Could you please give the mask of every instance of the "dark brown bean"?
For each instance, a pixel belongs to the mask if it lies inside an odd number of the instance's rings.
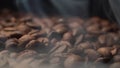
[[[18,39],[19,45],[17,46],[22,47],[24,48],[29,41],[34,40],[34,37],[33,37],[29,35],[23,35],[22,37]]]
[[[112,57],[112,53],[111,52],[112,48],[110,47],[102,47],[97,50],[97,51],[102,57],[106,57],[111,58]]]
[[[56,32],[62,34],[60,33],[64,33],[68,31],[67,25],[66,27],[64,24],[57,24],[57,25],[52,28],[56,31]]]

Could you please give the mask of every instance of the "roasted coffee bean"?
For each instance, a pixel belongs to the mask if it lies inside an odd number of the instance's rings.
[[[79,51],[79,47],[81,50],[81,48],[85,50],[86,49],[92,49],[93,48],[92,44],[91,44],[88,42],[82,42],[84,43],[80,43],[77,47]]]
[[[101,33],[101,29],[99,25],[98,24],[95,24],[88,26],[86,29],[88,33],[96,34],[100,34]]]
[[[29,35],[23,35],[22,37],[18,39],[19,44],[18,45],[19,47],[23,47],[23,49],[26,45],[26,43],[27,45],[29,41],[34,40],[34,37],[33,37]]]
[[[113,57],[113,61],[116,62],[120,62],[120,55],[116,55]]]
[[[111,50],[112,52],[112,48],[110,47],[101,47],[103,48],[99,48],[97,51],[102,57],[106,57],[111,58],[113,56]]]
[[[4,43],[0,41],[0,51],[4,50],[5,48],[5,43]]]
[[[15,59],[17,58],[18,54],[19,53],[14,52],[12,53],[10,53],[10,58]]]
[[[84,67],[84,59],[77,55],[71,54],[73,55],[69,55],[67,58],[64,63],[64,67],[67,68],[75,68],[73,67],[77,68],[81,68]]]
[[[58,33],[53,31],[54,32],[50,32],[48,35],[48,37],[50,40],[54,38],[57,40],[61,40],[62,39],[62,35]]]
[[[32,30],[27,26],[24,24],[19,24],[21,25],[17,26],[17,30],[23,32],[23,34],[25,34],[29,32],[30,31]]]
[[[8,11],[5,11],[4,13],[0,15],[0,24],[1,22],[0,29],[0,61],[1,59],[0,66],[2,68],[52,68],[119,68],[119,64],[120,60],[119,56],[120,54],[120,34],[120,30],[119,26],[115,23],[98,17],[92,17],[85,20],[77,17],[70,17],[66,18],[57,16],[53,16],[41,18],[39,18],[30,14],[27,15],[23,13],[12,13]],[[18,65],[17,61],[18,62],[20,63]]]
[[[77,37],[75,41],[75,45],[77,45],[81,43],[84,39],[84,35],[81,35]]]
[[[111,63],[110,68],[119,68],[120,66],[119,67],[120,63],[120,62],[117,62],[112,64]]]
[[[9,31],[16,31],[17,29],[13,27],[6,27],[8,28],[4,28],[4,31],[8,32]]]
[[[36,40],[32,40],[24,47],[27,49],[31,49],[38,48],[39,45],[40,47],[40,43]]]
[[[60,63],[61,59],[60,61],[60,57],[53,57],[52,59],[51,57],[50,63],[53,64]]]
[[[7,58],[8,60],[8,58],[4,56],[0,56],[0,67],[8,67],[9,65]]]
[[[17,24],[13,22],[8,22],[10,23],[6,22],[2,22],[1,25],[4,27],[13,27],[17,25]]]
[[[98,39],[98,40],[100,43],[101,44],[105,44],[107,40],[107,35],[100,35]]]
[[[106,35],[100,35],[98,39],[101,45],[102,44],[103,44],[107,46],[111,46],[115,43],[117,38],[113,37],[109,34],[104,34]]]
[[[26,25],[33,29],[40,30],[42,29],[40,25],[32,22],[27,22]]]
[[[100,25],[103,27],[110,26],[110,22],[107,20],[101,20]]]
[[[28,22],[32,22],[33,20],[31,16],[32,15],[27,16],[29,15],[25,16],[21,18],[20,17],[20,22],[24,22],[24,23]],[[21,15],[22,15],[22,14],[21,13]]]
[[[103,47],[105,46],[101,44],[97,41],[95,42],[90,43],[93,45],[93,49],[97,50],[98,49],[102,47]]]
[[[76,28],[80,28],[78,27],[83,26],[84,22],[85,21],[80,18],[74,17],[75,18],[72,17],[67,19],[68,24],[66,24],[70,26],[69,27],[73,29]]]
[[[4,43],[8,38],[6,36],[2,34],[0,34],[0,41]]]
[[[41,32],[38,30],[32,30],[28,33],[30,35]]]
[[[109,64],[107,64],[103,61],[108,61],[108,59],[101,58],[97,58],[99,59],[95,61],[95,62],[92,66],[95,68],[109,68]]]
[[[43,43],[36,40],[31,40],[25,47],[25,49],[36,50],[34,51],[45,53],[46,52],[45,47],[47,47],[43,44],[41,44]]]
[[[1,60],[3,56],[4,57],[7,59],[9,59],[10,53],[10,51],[8,50],[2,50],[0,53]]]
[[[49,39],[45,37],[40,37],[42,38],[38,38],[37,41],[39,41],[42,45],[47,46],[49,45]]]
[[[12,50],[16,50],[17,48],[18,42],[19,41],[15,38],[11,39],[8,39],[5,43],[5,49]]]
[[[96,16],[96,17],[89,18],[91,19],[89,21],[92,23],[97,23],[101,22],[101,19],[100,18]]]
[[[71,22],[67,24],[69,25],[68,26],[72,29],[78,28],[82,25],[78,22]]]
[[[97,40],[98,35],[90,34],[86,34],[84,38],[84,41],[96,42]]]
[[[46,37],[47,33],[43,30],[41,31],[30,34],[31,36],[37,38],[35,39],[42,37]]]
[[[59,41],[58,40],[54,38],[49,42],[54,45],[55,44]]]
[[[70,40],[74,41],[72,40],[73,38],[72,32],[66,32],[63,36],[63,40],[66,41],[72,41]]]
[[[52,58],[51,58],[49,62],[50,62],[50,66],[54,67],[54,68],[58,67],[57,68],[63,67],[63,62],[62,64],[63,59],[62,61],[60,57],[54,57]]]
[[[99,54],[99,53],[93,49],[86,49],[84,52],[88,58],[89,61],[87,62],[91,61],[89,62],[94,61],[101,56]]]
[[[59,24],[53,27],[53,29],[58,33],[62,34],[68,31],[68,27],[63,24]]]
[[[56,43],[56,44],[49,52],[49,54],[54,55],[54,54],[67,52],[70,47],[71,49],[71,44],[69,42],[65,41],[63,41]]]
[[[26,59],[32,57],[36,57],[34,56],[38,53],[36,51],[32,50],[25,50],[21,52],[20,52],[17,58],[17,60],[21,60]]]

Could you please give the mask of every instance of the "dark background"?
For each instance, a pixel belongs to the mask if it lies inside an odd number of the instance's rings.
[[[98,16],[102,18],[110,19],[111,20],[115,20],[114,17],[114,16],[111,9],[109,4],[108,1],[109,0],[88,0],[90,1],[89,4],[89,9],[90,7],[89,11],[89,15],[90,17],[93,16]],[[5,9],[3,8],[8,8],[15,11],[18,11],[18,8],[16,7],[15,0],[0,0],[0,10]],[[50,2],[50,0],[45,0],[41,1],[43,2],[43,9],[44,7],[47,8],[47,7],[52,9],[53,10],[48,10],[44,9],[46,13],[50,14],[58,12],[57,11],[57,10],[53,12],[54,8],[53,6]],[[110,12],[109,14],[107,13]]]
[[[15,4],[15,0],[0,0],[0,10],[4,9],[5,8],[9,8],[9,9],[17,11],[17,8]]]

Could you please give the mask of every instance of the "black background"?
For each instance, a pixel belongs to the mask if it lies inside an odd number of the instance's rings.
[[[109,4],[108,1],[109,0],[89,0],[89,16],[98,16],[102,18],[106,18],[111,20],[111,19],[115,20],[114,17],[114,16],[111,9]],[[18,10],[15,3],[15,0],[0,0],[0,10],[5,9],[3,8],[8,8],[13,10],[16,11]],[[51,10],[45,10],[45,12],[51,14],[56,12],[57,11],[53,12],[54,8],[50,2],[50,0],[43,0],[43,4],[45,4],[42,6],[47,7],[49,7],[47,8],[51,7]],[[108,14],[105,12],[110,11],[111,11],[111,14]]]

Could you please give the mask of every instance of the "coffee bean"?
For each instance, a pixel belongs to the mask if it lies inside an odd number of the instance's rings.
[[[23,47],[23,49],[26,45],[26,43],[27,45],[29,41],[34,40],[34,37],[33,37],[29,35],[23,35],[22,37],[18,39],[19,44],[18,45],[19,47]]]
[[[69,55],[65,61],[64,63],[64,67],[67,68],[74,68],[74,67],[78,68],[82,68],[84,65],[84,59],[77,55],[71,54],[73,55]]]
[[[111,63],[110,68],[119,68],[120,62],[117,62],[112,64]]]

